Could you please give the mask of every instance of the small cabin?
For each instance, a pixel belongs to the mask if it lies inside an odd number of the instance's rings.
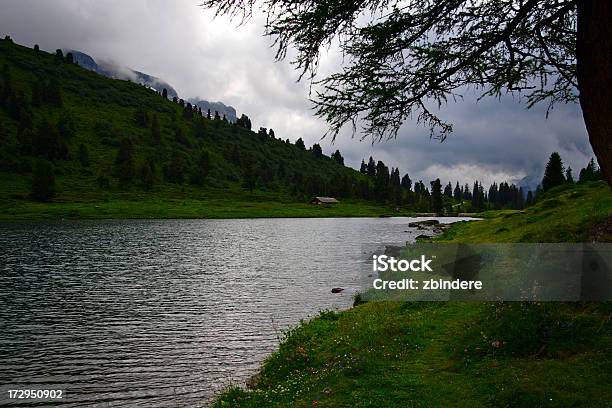
[[[309,201],[309,204],[314,205],[328,205],[337,204],[340,202],[336,199],[331,197],[314,197],[313,199]]]

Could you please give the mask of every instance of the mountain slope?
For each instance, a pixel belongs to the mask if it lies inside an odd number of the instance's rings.
[[[0,188],[4,207],[14,209],[31,202],[32,171],[39,160],[52,161],[56,182],[52,200],[56,203],[107,203],[116,200],[140,201],[154,198],[167,199],[194,199],[216,197],[241,197],[241,201],[262,200],[281,202],[302,202],[311,195],[332,195],[347,200],[359,197],[362,190],[371,187],[367,177],[325,156],[319,156],[290,143],[219,120],[208,120],[188,105],[182,106],[165,99],[155,91],[134,83],[104,77],[51,54],[26,48],[3,39],[0,43],[0,66],[3,72],[0,93]]]

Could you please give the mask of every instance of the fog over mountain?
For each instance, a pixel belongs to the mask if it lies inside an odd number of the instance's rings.
[[[525,178],[528,185],[541,177],[546,160],[552,151],[557,151],[576,173],[593,156],[578,105],[557,105],[546,119],[546,106],[538,106],[529,111],[514,97],[490,98],[476,102],[477,96],[471,89],[465,91],[463,100],[441,107],[440,117],[454,124],[454,132],[443,144],[429,138],[428,131],[412,122],[406,123],[395,140],[375,144],[351,138],[347,129],[333,144],[327,139],[320,141],[326,130],[326,122],[313,116],[308,82],[296,82],[298,75],[287,61],[275,62],[271,39],[262,36],[265,17],[257,14],[243,26],[226,18],[214,19],[211,11],[200,9],[198,0],[135,0],[127,2],[116,0],[51,0],[43,2],[32,0],[4,0],[0,6],[0,35],[10,34],[16,42],[30,46],[37,44],[49,52],[59,48],[80,50],[102,61],[115,61],[120,67],[130,67],[134,76],[144,72],[151,78],[159,78],[171,85],[182,98],[222,102],[249,116],[255,129],[261,126],[274,129],[277,136],[295,141],[300,136],[308,146],[319,142],[327,155],[339,148],[349,166],[358,167],[361,160],[370,156],[411,175],[411,179],[429,181],[433,178],[472,183],[476,178],[487,184],[495,180],[519,181]],[[339,69],[343,57],[333,45],[322,57],[320,66],[322,75]]]

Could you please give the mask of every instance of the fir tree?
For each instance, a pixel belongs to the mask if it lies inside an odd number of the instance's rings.
[[[125,137],[121,139],[116,159],[117,171],[118,177],[121,183],[125,184],[130,182],[134,176],[135,171],[134,166],[134,147],[132,142],[129,138]]]
[[[295,145],[298,149],[302,150],[306,150],[306,148],[303,140],[301,139],[303,138],[298,138],[295,143]]]
[[[561,185],[565,182],[564,172],[563,167],[562,161],[560,156],[557,152],[553,152],[550,157],[548,162],[546,166],[545,173],[542,182],[543,191],[547,191],[554,187]]]
[[[431,210],[438,214],[442,213],[442,189],[440,179],[436,179],[430,183],[431,185]]]
[[[87,147],[83,143],[79,143],[79,160],[80,164],[84,167],[89,167],[90,163],[89,157],[89,153]]]
[[[412,188],[412,181],[407,173],[402,177],[401,181],[401,185],[405,190],[410,191]]]
[[[453,194],[453,198],[457,201],[459,202],[462,201],[462,192],[458,182],[456,182],[456,185]]]
[[[52,163],[46,160],[36,160],[33,167],[32,196],[35,200],[46,202],[51,200],[55,192],[55,184],[54,169]]]
[[[370,156],[367,167],[367,175],[370,177],[374,178],[376,175],[376,164],[373,158]]]
[[[565,178],[568,183],[572,183],[573,184],[575,182],[573,176],[571,167],[568,167],[565,174]]]
[[[342,166],[344,166],[344,159],[339,150],[337,150],[332,154],[331,158],[335,161]]]
[[[159,145],[161,142],[161,133],[159,119],[157,114],[154,114],[152,119],[151,128],[151,143],[154,145]]]

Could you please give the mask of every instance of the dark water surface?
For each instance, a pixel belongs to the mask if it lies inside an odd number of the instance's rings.
[[[240,384],[256,372],[263,359],[276,349],[282,332],[323,309],[349,308],[353,292],[368,283],[359,264],[367,261],[369,252],[385,244],[402,244],[421,233],[408,228],[409,218],[348,218],[339,219],[181,220],[146,220],[0,223],[0,405],[45,406],[49,403],[8,399],[8,389],[65,389],[65,398],[54,402],[54,406],[173,407],[205,407],[214,394],[231,383]],[[331,294],[332,286],[348,289],[340,294]]]

